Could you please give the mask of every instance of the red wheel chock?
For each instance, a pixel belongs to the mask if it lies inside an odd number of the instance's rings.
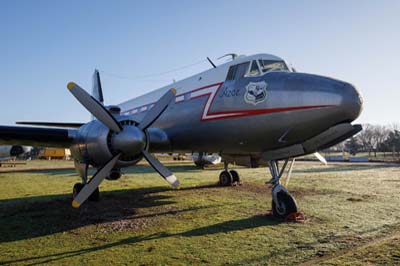
[[[304,223],[306,219],[305,220],[305,216],[304,212],[300,211],[301,212],[295,212],[288,215],[285,220],[287,222],[293,222]]]

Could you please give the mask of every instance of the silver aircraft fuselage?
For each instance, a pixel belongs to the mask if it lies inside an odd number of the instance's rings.
[[[226,64],[199,74],[183,81],[165,87],[143,96],[119,105],[123,114],[136,121],[140,121],[146,112],[163,92],[173,87],[177,88],[176,102],[165,111],[150,130],[151,143],[151,152],[175,151],[184,152],[202,151],[207,152],[217,152],[223,155],[260,154],[302,143],[336,125],[343,123],[350,123],[358,117],[362,109],[362,99],[355,87],[346,82],[326,77],[309,74],[286,71],[272,71],[255,76],[242,75],[237,78],[231,79],[227,78],[229,69],[233,66],[257,60],[271,55],[256,55],[234,60]],[[204,80],[210,80],[207,84]]]

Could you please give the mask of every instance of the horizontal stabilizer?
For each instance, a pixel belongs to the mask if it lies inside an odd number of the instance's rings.
[[[72,123],[54,122],[39,122],[23,121],[19,121],[21,122],[16,122],[16,124],[21,125],[27,125],[42,126],[51,127],[70,128],[78,128],[85,124],[83,123]]]

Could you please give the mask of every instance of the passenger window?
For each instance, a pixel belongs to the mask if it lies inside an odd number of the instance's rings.
[[[252,63],[249,73],[248,77],[249,76],[256,76],[260,74],[260,71],[257,63],[256,60],[253,60]]]

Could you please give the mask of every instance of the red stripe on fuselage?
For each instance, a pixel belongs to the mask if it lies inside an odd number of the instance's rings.
[[[225,116],[210,118],[203,119],[202,121],[206,121],[224,119],[241,117],[252,116],[260,115],[265,114],[269,114],[287,112],[291,111],[304,110],[310,109],[325,108],[335,106],[333,105],[318,105],[314,106],[301,106],[289,107],[275,108],[257,109],[247,110],[243,110],[224,112],[217,112],[207,114],[209,115],[227,115]]]
[[[207,89],[211,87],[218,86],[215,92],[208,109],[206,115],[204,115],[207,104],[210,96],[213,92],[208,92],[204,94],[195,96],[190,98],[189,100],[197,99],[203,97],[207,97],[206,101],[203,107],[201,121],[203,122],[207,121],[234,118],[259,115],[266,114],[279,113],[292,111],[314,109],[321,108],[325,108],[335,106],[333,105],[323,105],[301,106],[284,107],[272,108],[256,109],[242,110],[224,111],[220,112],[209,112],[212,106],[215,98],[219,91],[222,86],[223,82],[222,82],[209,85],[176,95],[176,97]],[[140,109],[146,106],[149,106],[156,103],[156,102],[147,104],[128,110],[127,112],[131,110],[137,109],[139,111],[136,113],[141,113]],[[176,102],[176,104],[185,102],[187,100],[181,100],[183,101]],[[148,107],[147,109],[144,111],[148,111]],[[212,117],[216,115],[218,117]]]

